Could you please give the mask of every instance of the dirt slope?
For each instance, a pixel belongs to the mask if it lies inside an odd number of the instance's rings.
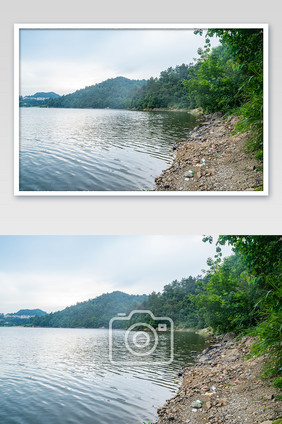
[[[247,134],[232,134],[236,122],[238,118],[234,116],[230,116],[227,120],[223,120],[216,115],[211,115],[207,121],[201,123],[188,134],[188,140],[183,142],[179,142],[176,148],[176,156],[173,165],[162,173],[160,177],[156,178],[156,191],[252,191],[263,184],[263,174],[261,168],[262,164],[257,161],[251,153],[245,152],[246,140]]]
[[[165,424],[169,423],[178,424],[188,423],[193,424],[241,424],[245,423],[258,424],[270,424],[282,415],[281,402],[276,399],[278,392],[269,380],[260,379],[264,358],[246,359],[250,349],[251,339],[245,338],[240,342],[236,342],[226,339],[217,340],[198,357],[199,362],[195,366],[184,369],[182,385],[176,397],[168,401],[166,405],[158,410],[159,416],[158,424]],[[195,401],[200,401],[201,405],[194,404]]]

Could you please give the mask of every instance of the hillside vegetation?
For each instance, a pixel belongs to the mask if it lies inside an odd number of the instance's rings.
[[[133,93],[145,83],[145,80],[132,80],[122,77],[116,77],[94,85],[85,88],[64,96],[54,99],[50,99],[44,104],[48,107],[73,108],[108,108],[123,109],[128,107]]]
[[[117,315],[119,313],[127,313],[135,308],[146,299],[146,295],[131,295],[118,291],[105,294],[85,302],[77,303],[76,305],[65,308],[64,310],[49,314],[43,317],[36,317],[31,320],[32,325],[44,327],[67,327],[75,328],[79,327],[92,328],[108,327],[110,319]]]

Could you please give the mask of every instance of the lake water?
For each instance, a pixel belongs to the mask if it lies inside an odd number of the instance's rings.
[[[157,418],[157,408],[163,405],[165,401],[175,394],[178,386],[177,373],[183,365],[192,364],[197,353],[191,351],[200,352],[205,346],[205,341],[201,336],[186,332],[175,332],[175,357],[172,364],[160,366],[153,364],[163,357],[163,347],[156,351],[155,357],[149,358],[147,365],[134,366],[110,363],[108,352],[108,329],[68,329],[0,327],[0,424],[7,424],[120,424],[140,424],[152,422]],[[119,358],[129,358],[124,347],[124,330],[115,330],[114,335],[120,341],[116,346],[120,353]],[[170,341],[170,334],[165,332],[161,334],[160,346],[166,346]]]
[[[20,191],[130,191],[153,190],[155,178],[173,162],[172,146],[178,141],[186,139],[187,128],[193,128],[196,124],[196,118],[185,112],[145,112],[121,110],[97,109],[78,109],[20,108],[20,150],[19,187]]]

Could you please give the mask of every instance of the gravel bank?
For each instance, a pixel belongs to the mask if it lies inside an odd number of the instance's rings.
[[[167,402],[165,406],[158,410],[159,418],[156,424],[183,424],[187,423],[194,424],[241,424],[245,423],[260,424],[270,424],[282,416],[281,401],[275,397],[282,392],[274,389],[270,380],[261,380],[261,376],[264,357],[247,359],[252,341],[250,338],[244,338],[239,342],[235,342],[232,333],[223,337],[215,339],[211,345],[198,357],[197,365],[183,369],[183,381],[178,393],[175,397]]]
[[[206,121],[199,124],[196,128],[189,132],[187,141],[179,142],[175,148],[176,152],[176,156],[173,165],[167,169],[155,180],[156,184],[155,191],[252,191],[263,185],[263,174],[261,168],[262,163],[260,163],[255,159],[253,154],[245,151],[247,134],[231,134],[239,117],[231,116],[225,120],[221,119],[218,114],[205,116]]]

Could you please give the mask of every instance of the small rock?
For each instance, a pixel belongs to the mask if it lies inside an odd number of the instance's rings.
[[[265,396],[265,399],[269,400],[273,400],[275,397],[275,395],[274,394],[270,394],[270,395]]]
[[[233,332],[230,332],[226,334],[225,335],[222,340],[224,341],[222,342],[226,342],[235,338],[236,336],[237,335]]]
[[[198,409],[202,408],[202,402],[199,400],[195,400],[197,401],[192,402],[191,406],[193,407],[191,408],[194,408]]]
[[[207,392],[203,395],[210,397],[208,398],[212,398],[216,397],[216,393],[214,392]]]
[[[209,356],[207,355],[201,355],[199,358],[199,362],[204,362],[209,360]]]
[[[184,174],[184,177],[187,178],[192,178],[194,174],[192,170],[190,170]]]

